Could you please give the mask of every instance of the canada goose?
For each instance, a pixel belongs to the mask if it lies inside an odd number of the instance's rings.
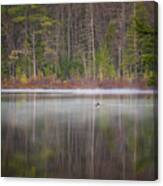
[[[99,108],[100,107],[100,103],[98,101],[95,105],[96,108]]]

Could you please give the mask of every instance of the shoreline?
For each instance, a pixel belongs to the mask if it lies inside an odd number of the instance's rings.
[[[2,81],[1,84],[2,82],[1,88],[6,89],[28,89],[26,88],[31,89],[111,89],[116,88],[114,89],[124,88],[129,89],[127,88],[142,89],[148,89],[155,88],[155,86],[149,85],[148,85],[147,81],[143,80],[135,80],[131,81],[123,79],[113,80],[92,80],[88,79],[82,80],[67,80],[60,81],[62,80],[56,80],[45,78],[44,79],[30,80],[27,82],[21,82],[17,80],[9,81]]]
[[[150,89],[126,88],[114,88],[110,89],[98,88],[80,89],[82,88],[70,89],[41,89],[43,88],[35,89],[24,88],[14,89],[3,89],[2,87],[1,92],[2,93],[41,93],[58,94],[74,94],[81,95],[79,94],[88,95],[96,95],[100,94],[113,95],[120,95],[133,94],[131,95],[140,94],[156,94],[157,92],[157,90],[155,89]]]

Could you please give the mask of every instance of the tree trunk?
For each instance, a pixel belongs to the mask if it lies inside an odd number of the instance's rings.
[[[95,41],[94,34],[94,17],[93,10],[93,6],[94,5],[90,4],[90,11],[91,17],[89,18],[91,18],[90,22],[91,26],[91,33],[92,47],[92,68],[93,80],[97,79],[96,78],[96,71],[95,56],[95,43],[94,39]]]
[[[124,47],[125,39],[125,3],[121,3],[121,13],[119,18],[119,22],[120,36],[121,36],[120,39],[118,49],[118,77],[121,78],[123,73],[122,70],[123,72],[121,65],[123,61],[123,56],[125,45]]]
[[[37,77],[36,72],[36,58],[35,45],[35,34],[33,31],[32,36],[32,55],[33,61],[32,59],[33,63],[33,78],[36,79],[36,75]]]
[[[71,5],[68,5],[68,15],[67,28],[67,52],[68,60],[70,60],[70,48],[71,44],[70,46],[71,42],[70,44],[71,39],[70,41],[70,33],[71,35],[70,30],[71,24],[70,26],[71,22],[70,23],[71,19]]]
[[[135,29],[134,32],[134,44],[133,42],[134,46],[134,50],[135,54],[133,55],[135,55],[135,59],[134,64],[135,62],[134,67],[134,77],[137,78],[137,61],[138,57],[137,52],[137,34]],[[135,2],[133,6],[135,6],[132,8],[134,8],[133,12],[134,10],[134,19],[136,16],[136,5]]]
[[[125,29],[126,30],[125,26],[126,28],[125,23],[126,19],[125,12],[125,4],[123,1],[121,5],[122,6],[121,9],[122,25],[121,25],[122,39],[122,44],[121,59],[123,64],[124,52],[125,47],[126,39]],[[123,68],[121,68],[121,75],[123,78],[123,72],[124,74],[123,69]]]
[[[28,55],[28,49],[29,51],[28,44],[28,40],[27,42],[28,38],[28,6],[25,10],[25,18],[24,27],[25,33],[24,34],[25,46],[24,44],[25,50],[25,55],[24,53],[26,62],[28,65],[26,69],[25,67],[26,74],[27,72],[27,77],[30,77],[31,73],[30,75],[30,65],[28,59],[29,58]]]
[[[118,77],[121,78],[121,70],[122,56],[122,49],[120,45],[118,48]]]

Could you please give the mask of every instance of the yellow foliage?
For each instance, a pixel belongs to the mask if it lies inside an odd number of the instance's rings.
[[[25,84],[26,83],[28,82],[28,79],[26,75],[24,73],[20,78],[20,82]]]
[[[40,81],[43,77],[43,73],[39,70],[38,69],[37,79],[40,79]]]

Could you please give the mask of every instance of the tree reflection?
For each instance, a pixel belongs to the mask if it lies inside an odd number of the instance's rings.
[[[133,96],[109,96],[75,97],[51,96],[34,94],[28,95],[8,95],[7,99],[2,96],[2,176],[48,177],[73,178],[88,178],[111,179],[141,179],[150,180],[154,179],[155,174],[154,157],[154,127],[153,102],[152,98]],[[97,101],[102,105],[99,109],[94,108]]]

